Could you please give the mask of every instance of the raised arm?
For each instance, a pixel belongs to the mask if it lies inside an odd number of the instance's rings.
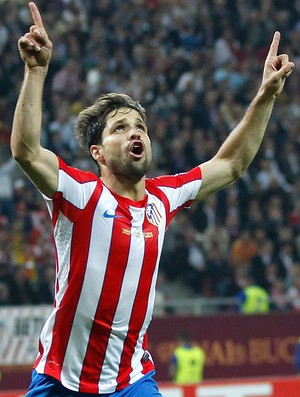
[[[262,82],[258,91],[241,121],[230,134],[217,153],[211,160],[201,165],[203,180],[202,186],[196,198],[200,200],[217,191],[227,186],[240,177],[241,177],[254,158],[262,142],[273,107],[276,97],[281,93],[286,79],[292,72],[294,64],[290,62],[287,54],[277,55],[280,39],[280,32],[275,32],[264,66]]]
[[[49,64],[51,58],[52,44],[43,25],[42,19],[36,4],[30,1],[29,6],[34,23],[30,28],[29,32],[20,38],[18,44],[20,55],[25,64],[24,78],[21,90],[16,107],[13,122],[11,141],[11,150],[13,156],[36,186],[45,194],[50,197],[56,192],[57,186],[58,162],[57,158],[55,154],[41,147],[40,142],[42,119],[42,99],[45,80]]]

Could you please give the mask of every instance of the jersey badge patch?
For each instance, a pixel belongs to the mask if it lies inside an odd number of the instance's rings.
[[[149,203],[146,208],[146,216],[149,222],[155,226],[158,227],[161,221],[162,217],[162,216],[157,207],[155,203]]]

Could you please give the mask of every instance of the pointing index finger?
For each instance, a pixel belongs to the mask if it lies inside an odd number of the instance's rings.
[[[280,36],[281,36],[279,31],[276,31],[274,34],[272,42],[270,46],[269,52],[268,53],[268,57],[273,56],[277,56],[278,49],[280,40]]]
[[[36,26],[40,28],[44,28],[41,16],[39,11],[35,3],[30,1],[29,6],[31,13],[33,21]]]

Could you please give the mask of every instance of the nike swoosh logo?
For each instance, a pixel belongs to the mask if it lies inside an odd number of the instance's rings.
[[[114,214],[116,213],[110,213],[107,209],[103,214],[104,218],[110,219],[113,218],[123,218],[123,216],[119,215]]]

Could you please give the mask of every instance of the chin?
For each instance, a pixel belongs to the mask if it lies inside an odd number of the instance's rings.
[[[132,179],[130,180],[135,180],[136,182],[140,180],[144,177],[145,177],[146,173],[147,172],[149,168],[146,164],[138,166],[137,167],[137,163],[135,166],[132,166],[128,168],[126,173],[128,178]]]
[[[148,171],[150,167],[150,163],[145,157],[137,161],[126,161],[122,162],[122,160],[116,161],[109,165],[111,166],[109,167],[115,175],[132,181],[133,182],[137,182],[143,178],[146,174]]]

